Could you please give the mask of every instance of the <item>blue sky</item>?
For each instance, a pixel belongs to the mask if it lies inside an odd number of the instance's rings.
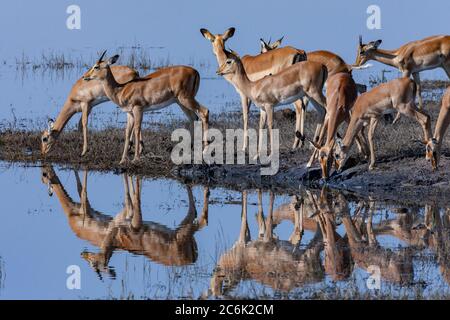
[[[117,0],[26,1],[22,0],[3,0],[0,12],[0,26],[2,33],[1,55],[8,56],[23,52],[37,53],[50,49],[67,50],[88,47],[98,50],[139,43],[148,46],[165,46],[172,57],[184,56],[194,56],[213,60],[211,49],[199,33],[199,28],[205,27],[216,33],[232,25],[238,29],[234,37],[229,43],[230,47],[242,54],[258,52],[260,37],[275,38],[285,35],[285,43],[308,50],[327,49],[342,55],[349,63],[354,61],[358,34],[362,34],[365,39],[382,38],[384,48],[394,48],[406,42],[434,34],[448,34],[450,30],[448,15],[450,11],[450,0],[413,1],[391,0],[326,1],[322,0],[309,1],[289,0],[267,1],[239,0],[213,1],[199,0],[193,1],[169,0],[165,1]],[[80,5],[82,14],[82,30],[68,30],[66,26],[66,8],[72,4]],[[382,24],[381,30],[368,30],[366,26],[367,7],[372,4],[380,5]]]

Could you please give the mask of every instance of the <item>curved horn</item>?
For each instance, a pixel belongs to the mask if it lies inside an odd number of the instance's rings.
[[[363,45],[362,40],[362,35],[359,35],[359,45],[362,46]]]
[[[106,54],[107,50],[105,50],[102,54],[98,60],[98,62],[104,61],[103,60],[103,59]]]

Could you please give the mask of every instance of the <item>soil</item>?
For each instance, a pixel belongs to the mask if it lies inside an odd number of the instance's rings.
[[[371,197],[378,200],[410,202],[423,205],[424,202],[433,202],[442,205],[450,205],[450,141],[448,133],[443,143],[443,152],[439,169],[433,173],[430,163],[425,160],[425,149],[423,145],[414,141],[421,138],[422,133],[418,124],[413,120],[402,117],[395,126],[386,121],[378,127],[376,137],[377,167],[369,172],[367,163],[359,160],[354,149],[348,164],[348,168],[339,174],[334,173],[328,181],[323,181],[317,164],[308,170],[304,167],[313,150],[307,145],[298,150],[291,150],[294,129],[295,115],[292,110],[280,110],[275,113],[274,128],[280,128],[280,170],[275,176],[260,176],[260,165],[187,165],[177,166],[170,161],[170,154],[175,143],[170,140],[171,133],[175,128],[188,127],[187,121],[175,121],[150,127],[143,131],[145,151],[141,162],[118,165],[123,145],[123,128],[111,128],[90,132],[89,141],[90,150],[85,157],[81,157],[82,134],[75,130],[63,132],[51,153],[46,158],[40,155],[40,130],[17,130],[11,127],[0,132],[0,160],[40,165],[47,162],[58,164],[66,167],[85,168],[89,170],[123,172],[157,178],[165,177],[235,189],[261,188],[286,193],[296,193],[301,185],[313,188],[321,188],[326,186],[364,197]],[[241,128],[241,118],[239,113],[230,113],[225,116],[212,117],[210,126],[223,131],[226,128]],[[431,115],[433,128],[440,108],[439,102],[427,102],[425,108]],[[305,134],[311,137],[316,123],[315,114],[311,112],[306,116]],[[250,127],[257,128],[258,116],[256,109],[250,116]],[[342,135],[345,131],[345,125],[340,130]]]

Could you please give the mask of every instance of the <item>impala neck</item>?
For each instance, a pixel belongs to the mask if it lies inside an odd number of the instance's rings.
[[[237,60],[237,66],[238,66],[237,70],[234,74],[230,74],[230,80],[236,87],[236,88],[246,96],[252,100],[252,96],[251,91],[253,84],[253,83],[248,77],[246,73],[242,63],[240,59]]]
[[[343,145],[349,149],[352,145],[356,137],[356,136],[361,129],[362,127],[362,123],[359,118],[355,117],[356,118],[352,118],[342,142],[343,142]],[[349,151],[348,149],[347,152]]]
[[[397,62],[396,64],[395,59],[398,55],[397,50],[390,50],[376,49],[372,56],[372,59],[381,63],[395,67],[397,67]]]
[[[120,105],[119,101],[118,100],[118,92],[121,90],[122,86],[116,80],[113,75],[109,66],[107,68],[107,73],[106,78],[102,80],[103,90],[104,88],[105,93],[109,99],[110,100],[115,103],[115,104]]]
[[[57,117],[53,125],[52,132],[53,136],[58,136],[64,128],[68,122],[75,113],[77,113],[77,104],[71,101],[70,96],[66,101],[61,111]]]

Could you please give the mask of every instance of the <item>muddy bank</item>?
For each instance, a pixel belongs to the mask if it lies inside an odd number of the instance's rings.
[[[326,183],[321,180],[320,169],[316,166],[308,170],[304,167],[312,152],[309,146],[293,151],[291,147],[293,139],[295,116],[291,110],[276,112],[274,127],[280,129],[280,170],[275,176],[260,176],[260,165],[189,165],[177,166],[170,161],[171,150],[176,143],[171,141],[171,134],[174,129],[182,127],[188,128],[187,121],[174,121],[164,124],[148,125],[143,134],[145,149],[141,162],[118,165],[123,146],[123,128],[107,128],[103,130],[91,132],[89,139],[90,150],[85,157],[81,157],[82,135],[76,130],[63,132],[51,153],[43,158],[40,152],[40,130],[23,131],[12,128],[4,129],[0,134],[0,159],[5,161],[38,164],[49,162],[65,166],[100,171],[127,172],[152,178],[165,177],[234,189],[262,188],[294,193],[298,191],[300,185],[321,189],[325,184],[332,188],[347,191],[356,195],[366,197],[370,196],[380,200],[399,200],[413,203],[436,202],[442,205],[450,204],[449,194],[450,190],[450,140],[447,134],[443,144],[443,153],[439,170],[434,173],[424,156],[424,146],[414,141],[421,137],[421,130],[417,123],[403,116],[395,126],[386,121],[377,130],[376,138],[377,160],[377,168],[369,173],[366,161],[360,161],[355,148],[348,163],[348,168],[340,174],[334,174]],[[240,128],[241,118],[239,113],[231,113],[224,116],[212,117],[211,126],[224,132],[226,128]],[[307,115],[306,136],[312,136],[316,121],[314,112]],[[439,103],[427,102],[426,108],[432,116],[433,126],[439,110]],[[258,115],[255,111],[250,118],[250,127],[257,127]],[[345,133],[345,124],[340,131]]]

